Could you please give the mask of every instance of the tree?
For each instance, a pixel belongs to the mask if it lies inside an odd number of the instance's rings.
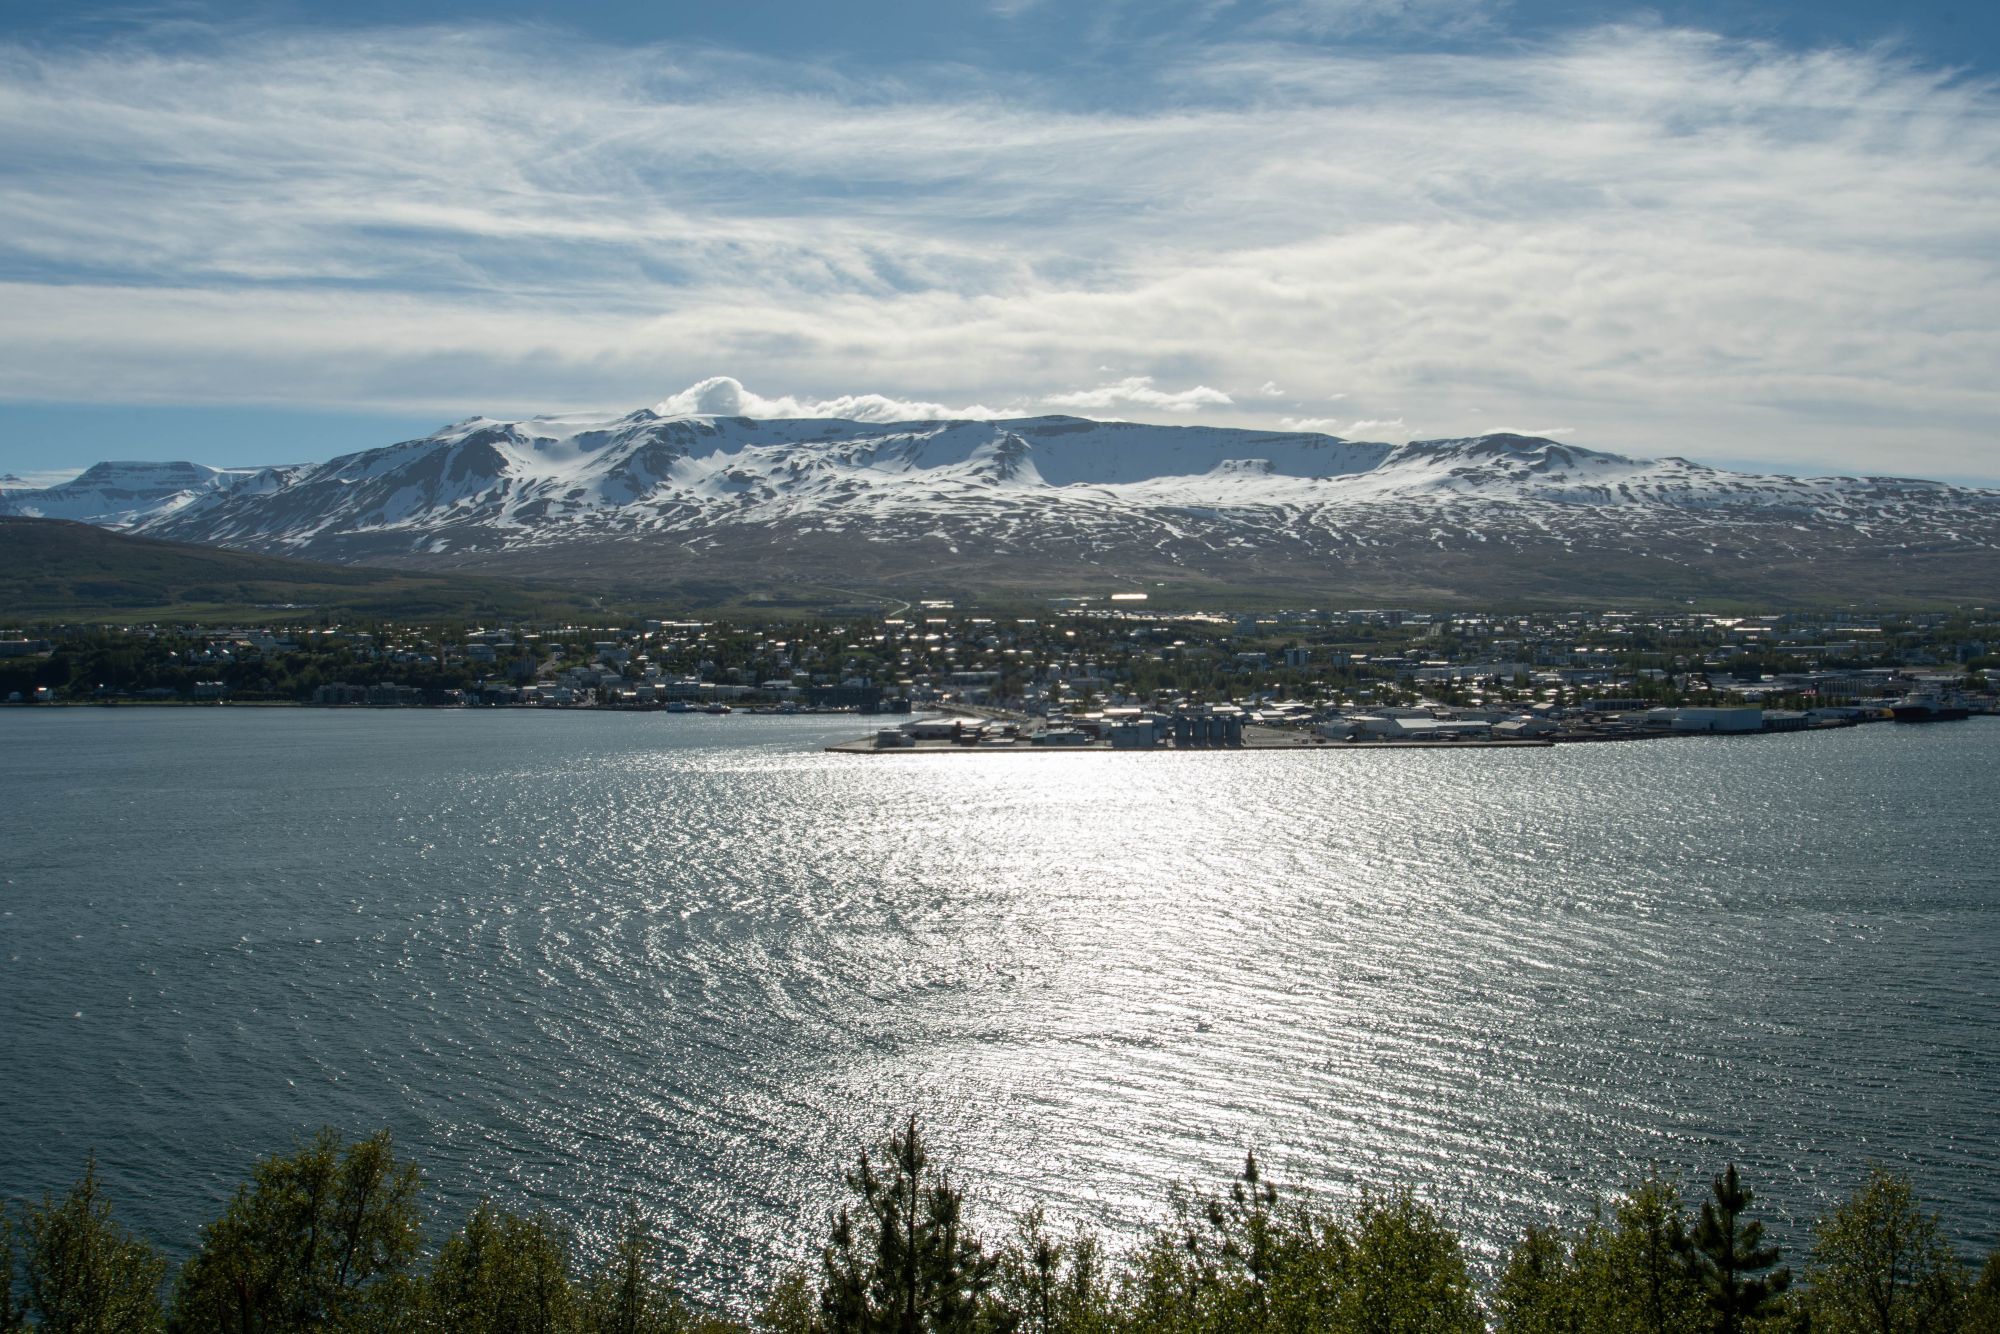
[[[1718,1334],[1740,1334],[1747,1322],[1773,1312],[1790,1282],[1790,1270],[1777,1266],[1780,1248],[1762,1246],[1762,1223],[1742,1217],[1754,1198],[1751,1191],[1742,1186],[1734,1163],[1712,1182],[1712,1198],[1704,1201],[1687,1255],[1688,1272],[1699,1288],[1711,1317],[1711,1329]]]
[[[100,1195],[93,1157],[81,1178],[61,1200],[45,1196],[42,1205],[25,1210],[23,1267],[27,1299],[24,1311],[34,1314],[38,1328],[53,1334],[136,1334],[160,1329],[163,1318],[159,1294],[167,1264],[150,1246],[130,1235],[112,1219],[110,1203]],[[9,1311],[7,1318],[19,1321],[20,1311]]]
[[[1835,1334],[1917,1334],[1955,1329],[1968,1296],[1965,1272],[1945,1238],[1937,1216],[1920,1210],[1911,1182],[1877,1166],[1858,1190],[1817,1223],[1807,1271],[1807,1301],[1815,1329]]]
[[[1531,1227],[1509,1261],[1494,1298],[1501,1328],[1512,1334],[1623,1334],[1648,1329],[1633,1312],[1634,1277],[1620,1270],[1618,1237],[1605,1221],[1601,1207],[1594,1218],[1575,1233],[1567,1234],[1553,1228]]]
[[[18,1244],[14,1223],[4,1207],[0,1207],[0,1334],[12,1334],[25,1328],[26,1313],[20,1302],[16,1285]]]
[[[1029,1334],[1097,1334],[1113,1327],[1113,1293],[1101,1244],[1094,1235],[1080,1228],[1069,1243],[1051,1236],[1043,1212],[1038,1205],[1019,1218],[1015,1237],[999,1253],[993,1295],[999,1310],[993,1323]]]
[[[1365,1194],[1357,1209],[1351,1231],[1350,1277],[1341,1307],[1342,1328],[1362,1334],[1479,1334],[1485,1327],[1458,1236],[1439,1213],[1406,1190],[1380,1196]]]
[[[619,1240],[607,1264],[591,1286],[586,1304],[586,1329],[592,1334],[715,1334],[736,1327],[695,1316],[672,1289],[660,1266],[660,1247],[652,1227],[636,1204],[627,1204]]]
[[[1969,1292],[1963,1327],[1970,1334],[2000,1334],[2000,1248],[1996,1248],[1987,1258]]]
[[[1639,1334],[1692,1334],[1703,1327],[1702,1293],[1685,1262],[1691,1245],[1678,1190],[1654,1172],[1632,1189],[1615,1207],[1609,1245],[1609,1269],[1621,1315],[1620,1327]]]
[[[859,1213],[851,1206],[841,1208],[821,1257],[820,1325],[829,1334],[956,1334],[977,1330],[996,1263],[964,1226],[962,1193],[931,1162],[913,1114],[902,1131],[888,1140],[880,1171],[865,1150],[845,1183],[859,1195]]]
[[[329,1127],[292,1155],[259,1160],[250,1182],[239,1188],[221,1218],[203,1229],[201,1245],[181,1273],[175,1293],[173,1326],[186,1331],[239,1330],[267,1334],[376,1327],[412,1304],[408,1273],[420,1241],[416,1194],[421,1180],[415,1167],[396,1162],[387,1130],[345,1147]]]
[[[544,1214],[526,1217],[497,1210],[484,1202],[473,1211],[462,1228],[444,1241],[433,1264],[425,1304],[432,1326],[446,1334],[571,1334],[581,1328],[581,1309],[573,1283],[570,1237]]]

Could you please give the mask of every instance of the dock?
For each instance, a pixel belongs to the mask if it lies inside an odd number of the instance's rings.
[[[1341,741],[1255,725],[1243,727],[1241,743],[1177,745],[1171,742],[1149,746],[1118,746],[1107,740],[1061,745],[1035,744],[1023,737],[1003,741],[983,740],[972,744],[949,740],[920,740],[892,747],[878,746],[872,736],[825,746],[826,753],[879,756],[952,754],[957,755],[1028,754],[1051,755],[1089,753],[1150,754],[1170,753],[1193,754],[1370,750],[1423,751],[1439,750],[1549,748],[1556,743],[1546,738],[1514,739],[1457,738],[1421,741],[1391,740]]]

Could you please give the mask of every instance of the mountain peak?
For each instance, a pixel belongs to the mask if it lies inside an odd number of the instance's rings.
[[[103,464],[64,487],[6,492],[0,513],[88,519],[157,536],[344,561],[434,564],[657,581],[765,580],[815,586],[837,569],[845,582],[920,583],[937,574],[916,552],[949,550],[955,579],[1014,588],[1095,568],[1325,596],[1370,570],[1408,590],[1531,590],[1572,597],[1584,588],[1700,591],[1765,570],[1843,571],[1851,578],[1968,581],[2000,568],[2000,494],[1897,481],[1764,476],[1607,454],[1520,432],[1385,444],[1300,432],[1096,421],[1069,415],[886,422],[683,410],[725,403],[671,401],[635,412],[463,420],[426,437],[298,468],[234,474],[190,464]],[[1965,556],[1920,567],[1897,553],[1948,551]]]

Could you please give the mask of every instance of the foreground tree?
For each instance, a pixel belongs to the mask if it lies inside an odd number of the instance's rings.
[[[1696,1334],[1704,1325],[1703,1295],[1688,1262],[1692,1244],[1678,1190],[1654,1171],[1619,1202],[1614,1211],[1609,1264],[1620,1316],[1619,1327],[1637,1334]]]
[[[1750,1190],[1742,1186],[1734,1163],[1712,1182],[1712,1198],[1703,1202],[1688,1254],[1689,1273],[1701,1291],[1715,1334],[1740,1334],[1751,1322],[1775,1312],[1792,1276],[1788,1268],[1778,1267],[1779,1247],[1762,1245],[1762,1222],[1743,1217],[1754,1197]]]
[[[970,1334],[983,1326],[996,1262],[964,1226],[962,1194],[941,1171],[934,1169],[913,1115],[887,1145],[879,1168],[865,1151],[845,1182],[859,1197],[856,1205],[841,1208],[821,1257],[817,1328],[831,1334]]]
[[[164,1321],[159,1295],[167,1264],[150,1246],[134,1238],[112,1219],[110,1203],[100,1194],[93,1157],[87,1164],[84,1175],[61,1200],[46,1196],[42,1204],[24,1211],[22,1268],[26,1291],[25,1311],[14,1310],[11,1293],[0,1307],[0,1317],[23,1327],[22,1315],[32,1313],[38,1329],[55,1334],[138,1334],[159,1329]],[[9,1254],[7,1270],[10,1291],[13,1261]]]
[[[544,1215],[529,1217],[503,1212],[484,1202],[473,1211],[462,1228],[444,1241],[433,1264],[423,1306],[430,1325],[444,1334],[574,1334],[582,1329],[582,1308],[575,1291],[569,1236]]]
[[[1805,1307],[1811,1314],[1813,1329],[1828,1334],[1925,1334],[1958,1329],[1968,1298],[1965,1270],[1946,1240],[1937,1216],[1920,1210],[1910,1181],[1877,1167],[1858,1190],[1817,1223],[1808,1269]]]
[[[1485,1326],[1457,1233],[1439,1213],[1406,1190],[1382,1196],[1364,1195],[1352,1225],[1351,1275],[1342,1307],[1346,1328],[1362,1334],[1483,1334]]]
[[[1134,1259],[1125,1288],[1126,1327],[1147,1334],[1393,1334],[1484,1330],[1457,1235],[1435,1211],[1407,1192],[1364,1196],[1349,1218],[1301,1199],[1283,1200],[1252,1154],[1228,1193],[1202,1202],[1178,1197],[1174,1217]]]
[[[626,1208],[618,1244],[588,1290],[584,1304],[582,1328],[590,1334],[728,1334],[741,1328],[731,1323],[695,1314],[679,1297],[665,1273],[662,1247],[651,1225],[635,1203]]]
[[[1988,1257],[1969,1291],[1962,1327],[1970,1334],[2000,1334],[2000,1248],[1996,1248]]]
[[[1709,1316],[1688,1267],[1689,1240],[1677,1190],[1654,1174],[1574,1235],[1551,1228],[1532,1228],[1512,1254],[1494,1295],[1499,1327],[1510,1334],[1561,1334],[1570,1330],[1609,1334],[1697,1334],[1708,1327]]]
[[[1069,1241],[1059,1240],[1049,1232],[1044,1212],[1036,1206],[1020,1218],[1015,1236],[999,1253],[992,1296],[995,1307],[994,1327],[1017,1329],[1023,1334],[1107,1334],[1116,1327],[1115,1292],[1101,1243],[1089,1232],[1079,1228]]]
[[[326,1128],[293,1155],[259,1160],[249,1183],[240,1187],[220,1218],[203,1230],[200,1248],[181,1272],[175,1293],[173,1326],[190,1334],[219,1330],[257,1331],[261,1334],[389,1328],[414,1305],[409,1272],[420,1242],[416,1194],[421,1180],[415,1167],[396,1162],[387,1130],[345,1147],[336,1132]]]
[[[13,1220],[4,1206],[0,1206],[0,1334],[11,1334],[25,1327],[26,1314],[21,1305],[16,1284],[18,1268],[16,1255],[18,1247]]]

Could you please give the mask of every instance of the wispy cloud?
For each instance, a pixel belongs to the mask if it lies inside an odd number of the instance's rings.
[[[1064,88],[907,72],[869,76],[704,50],[618,51],[493,29],[216,35],[165,47],[0,50],[0,397],[67,400],[270,402],[495,413],[638,404],[719,367],[818,407],[872,387],[852,410],[898,413],[898,404],[1029,404],[1255,424],[1324,416],[1337,384],[1357,415],[1418,417],[1434,433],[1472,434],[1483,420],[1565,420],[1592,444],[1629,452],[1798,459],[1816,466],[1980,474],[2000,425],[2000,97],[1881,52],[1794,52],[1639,26],[1481,53],[1357,53],[1274,39],[1205,47],[1155,69],[1159,96],[1114,110],[1081,109]]]
[[[1344,37],[1377,32],[1458,37],[1491,31],[1509,5],[1503,0],[1275,0],[1253,24],[1266,31],[1322,37]]]
[[[1047,395],[1044,400],[1052,405],[1086,411],[1114,411],[1136,408],[1179,414],[1190,413],[1205,407],[1226,406],[1232,403],[1231,395],[1204,385],[1196,385],[1182,390],[1163,390],[1156,387],[1152,377],[1136,376],[1091,388]]]

